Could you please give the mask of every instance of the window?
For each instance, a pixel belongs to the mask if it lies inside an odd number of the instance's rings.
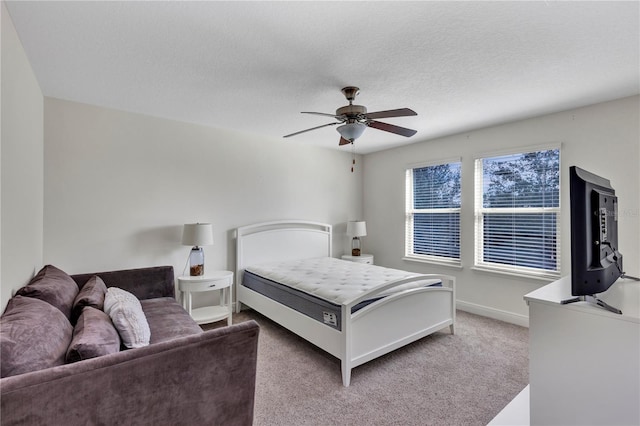
[[[560,273],[560,151],[556,148],[530,152],[476,159],[476,170],[475,233],[476,239],[475,266],[479,268],[512,273],[545,277],[557,277]]]
[[[406,221],[405,254],[407,258],[460,265],[460,214],[461,192],[460,184],[461,166],[460,160],[442,164],[406,169]]]

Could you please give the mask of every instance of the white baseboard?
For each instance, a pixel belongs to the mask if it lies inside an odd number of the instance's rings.
[[[466,312],[491,318],[514,324],[525,327],[529,327],[529,317],[524,315],[492,308],[464,301],[456,300],[456,308]]]

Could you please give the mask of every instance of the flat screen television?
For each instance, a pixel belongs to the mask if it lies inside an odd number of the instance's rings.
[[[609,180],[572,165],[570,172],[571,261],[571,290],[573,296],[592,296],[605,291],[623,274],[622,256],[618,250],[618,200]]]

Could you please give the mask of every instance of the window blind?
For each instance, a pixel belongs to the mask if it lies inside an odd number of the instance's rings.
[[[556,278],[560,273],[560,155],[559,148],[476,159],[475,192],[475,263],[476,267],[500,271]]]
[[[460,259],[460,161],[449,163],[406,169],[406,219],[405,256],[424,260],[459,263]]]

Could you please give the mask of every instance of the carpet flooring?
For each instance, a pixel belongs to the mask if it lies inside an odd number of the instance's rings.
[[[254,425],[485,425],[528,384],[528,329],[460,311],[457,314],[456,335],[451,335],[448,328],[353,369],[350,387],[342,387],[340,361],[254,311],[248,310],[234,315],[234,323],[254,319],[260,326]]]

